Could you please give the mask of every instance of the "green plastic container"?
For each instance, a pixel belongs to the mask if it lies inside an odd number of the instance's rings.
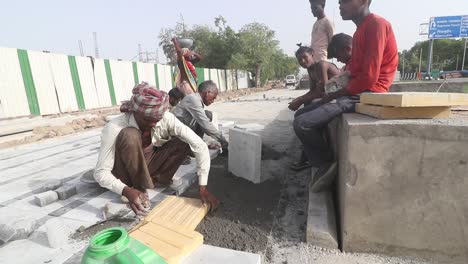
[[[81,262],[83,264],[151,264],[168,264],[165,260],[155,252],[144,244],[130,237],[124,228],[116,227],[109,228],[102,231],[93,236],[88,247],[83,256]]]

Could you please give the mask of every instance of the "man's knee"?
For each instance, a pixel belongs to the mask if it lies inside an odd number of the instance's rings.
[[[139,146],[141,146],[141,133],[138,129],[130,127],[121,130],[117,138],[116,144],[118,145],[118,146],[123,144],[128,145],[126,146],[135,144]]]

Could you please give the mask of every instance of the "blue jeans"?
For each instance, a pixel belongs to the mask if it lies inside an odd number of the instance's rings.
[[[304,147],[304,153],[312,166],[317,167],[325,163],[333,161],[333,154],[327,141],[325,132],[328,124],[330,122],[336,117],[344,113],[350,113],[355,112],[355,106],[359,101],[359,96],[345,96],[337,99],[335,103],[329,103],[321,105],[317,102],[312,103],[297,111],[295,115],[294,124],[294,129],[296,134],[301,141]]]

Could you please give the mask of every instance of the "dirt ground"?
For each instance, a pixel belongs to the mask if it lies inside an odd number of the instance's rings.
[[[273,223],[273,215],[276,210],[280,193],[281,185],[276,179],[267,181],[261,184],[254,184],[243,179],[236,177],[228,172],[227,167],[228,166],[227,157],[222,156],[215,159],[212,163],[212,168],[210,172],[210,178],[209,189],[221,202],[219,209],[208,217],[198,226],[197,231],[203,234],[205,243],[216,246],[238,250],[258,253],[262,254],[266,248]],[[195,183],[184,196],[198,198],[198,187]]]

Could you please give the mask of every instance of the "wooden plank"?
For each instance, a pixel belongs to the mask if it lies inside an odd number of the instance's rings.
[[[374,117],[381,119],[422,119],[445,118],[449,118],[451,115],[451,107],[390,107],[384,106],[368,105],[360,103],[356,105],[356,112]]]
[[[129,236],[145,244],[156,252],[169,263],[178,263],[185,257],[200,247],[203,243],[203,237],[200,233],[173,224],[169,225],[163,224],[158,224],[150,222],[146,222],[145,224],[141,225],[138,229],[131,232]]]
[[[360,98],[360,102],[364,104],[399,107],[423,107],[446,106],[451,106],[468,105],[468,94],[456,93],[434,93],[404,92],[402,93],[363,93]]]

